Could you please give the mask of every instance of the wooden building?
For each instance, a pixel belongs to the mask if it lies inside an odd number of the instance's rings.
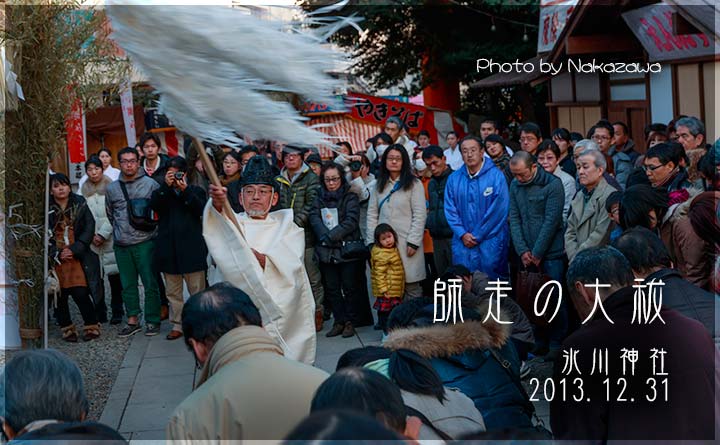
[[[644,127],[651,123],[667,123],[680,114],[698,117],[706,123],[708,140],[713,142],[720,134],[720,117],[716,112],[718,75],[720,71],[720,58],[717,53],[718,41],[715,19],[720,13],[720,4],[712,0],[697,0],[691,5],[677,1],[644,1],[610,0],[560,1],[544,0],[541,9],[538,56],[530,60],[539,67],[529,75],[511,76],[510,84],[550,82],[548,103],[552,128],[564,127],[584,135],[593,124],[602,118],[627,123],[638,151],[645,152]],[[560,14],[561,26],[554,27],[555,34],[548,40],[547,19],[543,19],[544,7],[556,9],[554,18],[557,23],[557,8],[566,13]],[[471,85],[475,87],[496,86],[503,83],[503,75],[496,74]],[[563,68],[554,76],[540,72],[539,65],[542,61]]]

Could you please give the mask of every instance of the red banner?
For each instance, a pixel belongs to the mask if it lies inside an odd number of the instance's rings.
[[[68,116],[65,123],[66,127],[68,151],[69,155],[70,163],[80,163],[85,162],[85,137],[84,118],[80,99],[76,99]]]
[[[356,119],[378,125],[383,125],[388,118],[393,116],[397,117],[406,124],[410,133],[415,133],[423,128],[424,120],[429,111],[424,107],[411,104],[358,93],[349,93],[347,106],[350,111],[350,115]]]

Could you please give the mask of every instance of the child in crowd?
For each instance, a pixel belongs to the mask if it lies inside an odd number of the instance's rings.
[[[620,224],[620,202],[622,198],[622,192],[616,191],[611,193],[606,200],[605,207],[606,210],[612,223],[613,228],[610,234],[610,242],[612,242],[622,234],[623,230]]]
[[[374,245],[371,252],[371,276],[373,295],[377,298],[373,306],[378,312],[378,324],[374,327],[378,330],[382,329],[387,335],[387,319],[392,309],[401,303],[404,292],[405,275],[400,254],[397,248],[397,234],[389,224],[382,223],[377,226],[374,233]]]

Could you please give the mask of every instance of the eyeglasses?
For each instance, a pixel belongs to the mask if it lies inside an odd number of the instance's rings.
[[[597,142],[600,141],[606,141],[611,140],[611,137],[602,135],[594,135],[591,139]]]
[[[261,197],[266,197],[272,194],[274,190],[270,189],[257,189],[243,188],[242,191],[243,195],[245,195],[249,197],[254,197],[258,195]]]
[[[135,159],[123,159],[125,160],[120,160],[120,162],[118,162],[122,165],[131,164],[137,164],[139,160]]]
[[[538,140],[537,137],[533,136],[529,136],[531,137],[523,137],[519,138],[520,142],[534,142]]]
[[[642,168],[645,172],[650,171],[654,171],[666,165],[667,164],[661,164],[653,166],[649,165],[643,165]]]
[[[402,157],[392,157],[388,156],[387,159],[387,161],[396,162],[402,162]]]
[[[327,183],[333,183],[341,181],[341,178],[339,177],[327,177],[323,180]]]

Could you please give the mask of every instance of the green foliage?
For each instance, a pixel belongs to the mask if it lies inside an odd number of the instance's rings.
[[[428,1],[422,2],[401,0],[382,4],[369,1],[353,1],[339,12],[335,11],[327,14],[341,14],[345,16],[355,13],[365,19],[360,25],[366,32],[361,35],[350,27],[343,29],[331,38],[334,42],[352,53],[354,61],[353,69],[368,80],[374,88],[384,88],[400,84],[408,75],[415,75],[416,80],[404,93],[410,95],[418,94],[424,87],[439,78],[452,78],[467,83],[478,80],[488,74],[476,72],[476,59],[483,57],[503,61],[533,57],[535,50],[535,25],[538,19],[537,1],[529,0],[508,2],[507,0],[475,1]],[[301,0],[300,5],[305,11],[313,11],[329,3],[327,1]],[[492,16],[497,17],[494,21],[497,30],[491,32]],[[526,30],[529,37],[528,42],[522,42],[522,36]],[[526,27],[521,24],[511,23],[500,18],[530,25]],[[428,61],[423,70],[422,63],[423,57]]]
[[[12,251],[17,281],[21,329],[37,329],[41,327],[43,300],[44,241],[42,237],[45,217],[46,175],[49,160],[65,152],[65,120],[75,97],[81,98],[86,112],[101,104],[101,92],[115,85],[129,73],[129,63],[114,56],[114,44],[105,38],[103,23],[105,19],[103,10],[81,9],[79,0],[59,2],[44,1],[26,5],[18,1],[5,6],[5,28],[0,34],[0,43],[6,46],[7,54],[24,92],[25,101],[16,101],[6,95],[6,101],[13,109],[3,110],[5,133],[0,150],[5,154],[4,185],[2,207],[5,216],[13,206],[13,218],[8,218],[8,239],[11,235],[16,240]],[[24,347],[37,347],[42,345],[36,340],[24,342]]]

